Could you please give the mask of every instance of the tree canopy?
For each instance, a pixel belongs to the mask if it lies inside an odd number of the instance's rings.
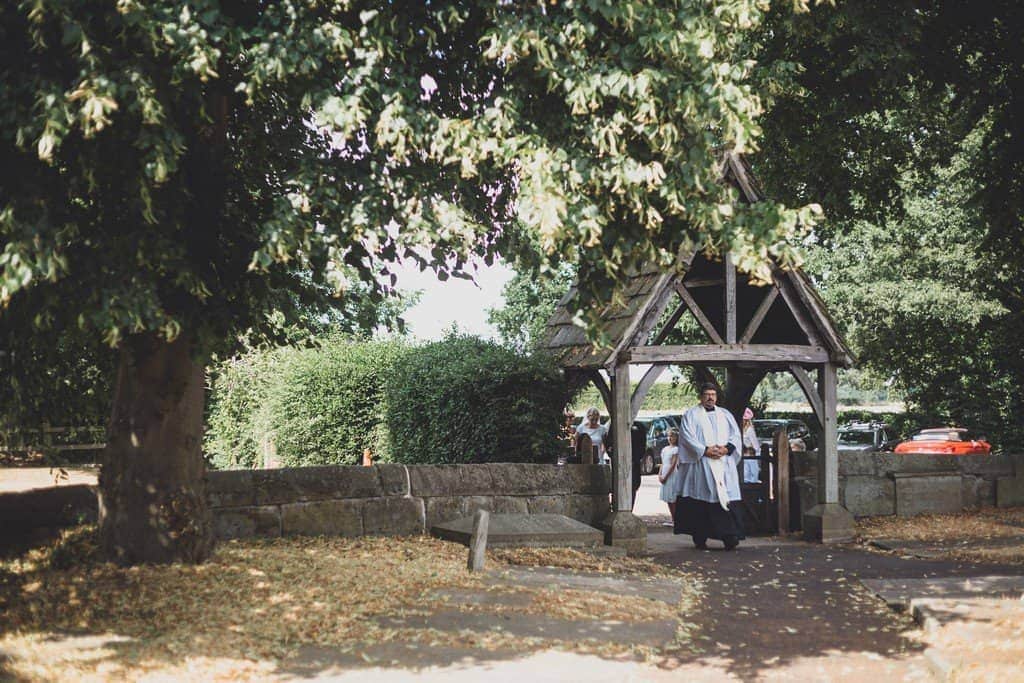
[[[121,350],[100,486],[102,543],[119,562],[200,560],[210,552],[212,532],[202,484],[202,361],[210,352],[229,349],[248,333],[276,335],[303,316],[334,308],[352,312],[395,291],[394,264],[408,259],[444,278],[462,275],[471,258],[515,257],[540,245],[538,268],[573,263],[588,286],[580,289],[576,307],[591,317],[633,267],[652,258],[670,262],[682,246],[732,251],[743,269],[766,275],[765,255],[794,262],[793,239],[814,224],[817,206],[735,205],[733,190],[718,181],[722,149],[742,152],[756,147],[764,84],[743,54],[744,39],[765,20],[764,0],[520,3],[287,0],[271,3],[222,0],[35,3],[25,0],[0,7],[0,321],[42,340],[71,328]]]
[[[1006,442],[1021,425],[1024,407],[1018,387],[1024,382],[1024,273],[1018,253],[1024,241],[1022,106],[1024,72],[1019,67],[1024,8],[1013,2],[876,2],[872,0],[817,8],[809,13],[773,12],[749,46],[771,77],[779,76],[767,67],[778,62],[801,65],[782,74],[791,83],[771,93],[763,120],[765,140],[756,168],[770,195],[794,203],[810,196],[823,204],[828,220],[815,227],[816,252],[808,266],[863,364],[882,379],[892,380],[914,408],[938,421],[965,421]]]
[[[267,310],[294,312],[297,304],[330,305],[331,294],[352,295],[354,280],[369,283],[375,296],[391,290],[390,265],[400,258],[413,259],[445,276],[459,272],[470,256],[512,251],[523,233],[538,239],[547,258],[577,261],[595,285],[582,296],[606,298],[617,276],[640,259],[672,255],[684,241],[739,250],[750,269],[768,251],[790,258],[786,241],[812,213],[775,204],[731,210],[730,191],[715,181],[718,148],[750,149],[758,138],[759,99],[749,83],[751,66],[735,57],[743,36],[764,18],[759,2],[594,3],[534,4],[299,2],[274,3],[124,2],[110,5],[7,3],[0,18],[4,98],[0,111],[4,158],[0,220],[0,298],[10,316],[14,299],[33,297],[32,322],[89,328],[113,345],[126,335],[151,332],[169,340],[188,329],[216,346],[240,329],[265,329]]]

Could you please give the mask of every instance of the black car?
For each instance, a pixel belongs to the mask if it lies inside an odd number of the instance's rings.
[[[661,450],[668,445],[668,435],[669,429],[674,428],[678,429],[682,415],[667,415],[658,417],[638,419],[637,422],[643,423],[647,429],[647,435],[645,453],[641,463],[641,473],[645,475],[655,472],[661,466]]]
[[[842,426],[838,431],[838,453],[861,453],[891,451],[899,441],[898,437],[887,424],[879,422],[869,423],[850,423]]]
[[[796,451],[811,451],[817,448],[817,437],[803,420],[789,419],[756,419],[752,421],[755,431],[761,444],[771,444],[775,431],[781,427],[785,428],[788,436],[791,450]]]

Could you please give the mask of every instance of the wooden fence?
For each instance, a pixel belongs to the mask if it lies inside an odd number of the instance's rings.
[[[96,426],[53,426],[45,421],[40,427],[33,429],[22,428],[6,430],[0,428],[0,451],[22,451],[53,452],[99,450],[105,448],[105,428]]]

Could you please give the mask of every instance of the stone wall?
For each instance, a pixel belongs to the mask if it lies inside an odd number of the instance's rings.
[[[609,513],[610,470],[603,465],[482,464],[478,465],[383,465],[368,467],[333,466],[263,470],[210,471],[208,489],[218,537],[224,539],[258,536],[307,535],[324,534],[345,536],[418,534],[428,532],[433,525],[484,509],[497,513],[559,513],[595,526]]]
[[[861,454],[839,454],[840,502],[855,516],[897,515],[908,516],[924,513],[950,512],[995,506],[1006,507],[1024,505],[1024,455],[959,456],[918,454],[865,453]],[[792,457],[802,513],[813,506],[816,500],[816,453],[793,453]]]

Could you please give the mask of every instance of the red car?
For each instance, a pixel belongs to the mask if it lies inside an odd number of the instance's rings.
[[[984,438],[964,428],[950,427],[924,429],[912,435],[910,439],[897,445],[893,451],[898,454],[907,453],[947,454],[954,455],[985,455],[991,453],[991,446]]]

